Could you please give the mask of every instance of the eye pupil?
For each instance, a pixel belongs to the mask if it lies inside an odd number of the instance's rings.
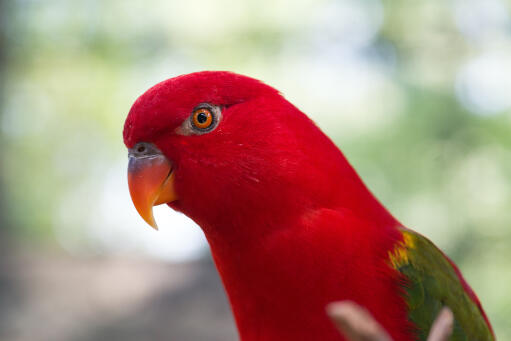
[[[141,153],[145,151],[145,147],[143,146],[139,146],[137,149],[138,152]]]
[[[208,116],[204,113],[202,112],[197,115],[197,122],[201,124],[203,124],[208,120]]]

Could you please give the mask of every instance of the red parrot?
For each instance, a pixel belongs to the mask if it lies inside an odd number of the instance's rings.
[[[455,318],[452,340],[494,340],[493,331],[477,297],[465,281],[454,263],[426,238],[400,224],[370,192],[339,149],[310,119],[273,88],[255,79],[229,72],[206,71],[179,76],[159,83],[140,96],[132,106],[125,123],[123,137],[129,152],[128,180],[132,199],[140,215],[155,228],[152,207],[164,203],[194,220],[203,230],[210,246],[213,258],[228,295],[241,340],[248,341],[344,340],[324,311],[329,302],[351,300],[366,308],[394,340],[425,340],[432,322],[442,307],[449,306]]]

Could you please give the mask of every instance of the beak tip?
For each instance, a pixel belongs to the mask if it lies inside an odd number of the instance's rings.
[[[153,215],[152,209],[151,208],[150,213],[142,215],[141,213],[141,215],[147,224],[151,226],[154,230],[158,231],[159,229]]]

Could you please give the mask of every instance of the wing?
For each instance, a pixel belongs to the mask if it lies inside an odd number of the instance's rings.
[[[404,276],[407,281],[404,285],[404,289],[409,310],[408,316],[418,329],[418,340],[426,340],[430,328],[435,318],[443,306],[447,306],[453,311],[455,318],[453,333],[450,340],[495,340],[493,332],[484,312],[476,296],[465,281],[456,267],[431,241],[417,233],[407,229],[402,229],[403,241],[399,243],[389,255],[390,265]]]

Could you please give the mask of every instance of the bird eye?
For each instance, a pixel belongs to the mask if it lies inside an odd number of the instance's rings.
[[[180,126],[176,128],[175,132],[180,135],[190,136],[191,135],[201,135],[209,133],[216,129],[216,128],[222,119],[222,110],[220,106],[214,105],[207,103],[201,103],[193,109],[191,115],[186,118]]]
[[[192,117],[192,122],[195,127],[202,130],[210,128],[213,123],[213,115],[211,111],[209,109],[205,108],[199,108],[194,111]]]

